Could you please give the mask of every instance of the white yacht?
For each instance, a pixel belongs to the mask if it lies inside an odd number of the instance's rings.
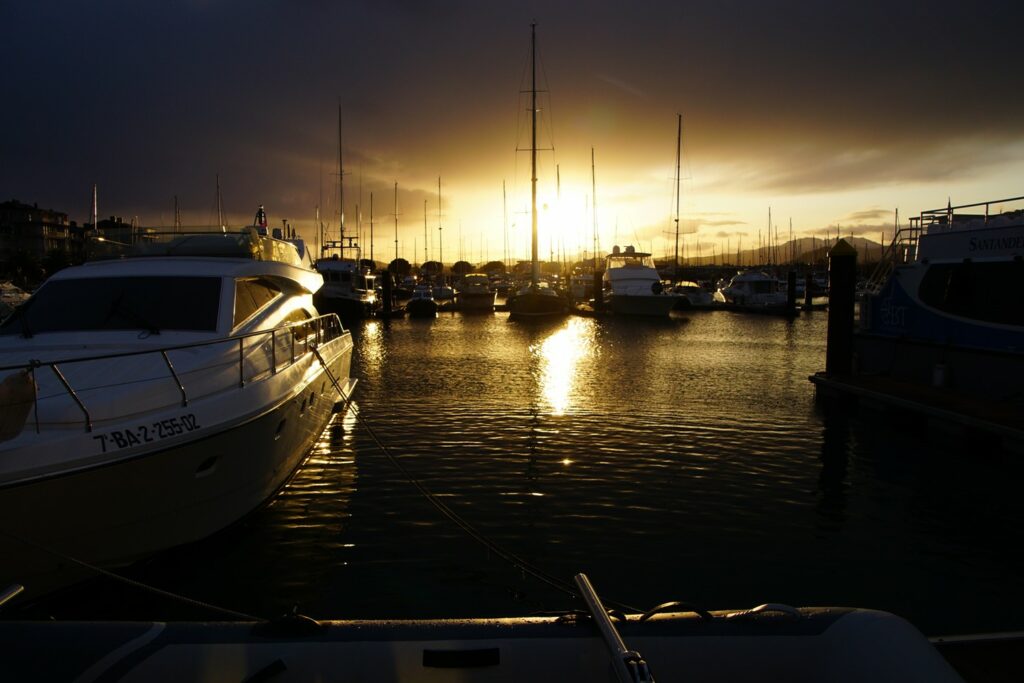
[[[465,275],[461,281],[455,289],[455,301],[459,310],[465,312],[493,312],[495,303],[496,293],[492,290],[488,276],[483,273],[470,273]]]
[[[672,293],[677,296],[676,310],[710,309],[715,306],[714,293],[703,287],[697,282],[686,280],[682,280],[677,282],[672,288]]]
[[[787,294],[776,278],[762,271],[756,270],[746,270],[737,272],[728,283],[717,290],[714,295],[715,301],[738,306],[753,307],[785,307],[787,303]]]
[[[606,266],[603,278],[604,284],[604,297],[612,312],[619,315],[660,316],[668,316],[678,300],[676,296],[665,292],[651,254],[637,251],[630,245],[621,250],[617,244],[606,258]]]
[[[137,257],[92,262],[57,272],[0,327],[0,530],[5,548],[0,555],[0,586],[16,582],[41,592],[73,580],[77,561],[104,566],[124,564],[149,554],[211,535],[268,501],[289,480],[355,383],[349,377],[353,341],[336,316],[316,316],[311,300],[320,276],[300,263],[294,244],[261,236],[254,227],[237,234],[176,234],[165,242],[146,243]]]

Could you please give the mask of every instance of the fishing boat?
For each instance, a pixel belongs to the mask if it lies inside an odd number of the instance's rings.
[[[405,308],[410,317],[421,318],[435,318],[439,309],[439,306],[433,294],[433,287],[428,284],[422,284],[416,286],[413,290],[412,297],[406,302]]]
[[[317,621],[297,615],[271,622],[0,622],[0,640],[4,645],[4,670],[13,680],[226,681],[286,680],[407,681],[507,681],[566,682],[615,681],[626,683],[687,680],[740,683],[770,680],[894,683],[898,682],[963,683],[959,674],[915,627],[894,614],[872,610],[840,608],[797,608],[769,603],[749,610],[711,612],[677,602],[665,603],[643,614],[609,613],[587,577],[581,573],[576,580],[585,610],[549,616],[483,619],[344,621]]]
[[[489,278],[485,273],[467,273],[455,288],[455,300],[457,308],[463,312],[493,312],[496,298],[496,293],[492,290]]]
[[[537,110],[536,63],[536,24],[531,24],[531,167],[531,278],[529,284],[510,294],[507,300],[507,306],[512,319],[552,318],[567,315],[568,311],[568,301],[561,293],[547,286],[541,281],[538,251],[537,175]]]
[[[622,250],[617,244],[607,256],[603,278],[604,292],[604,300],[612,312],[618,315],[667,317],[678,301],[676,296],[666,292],[650,253],[639,252],[632,246],[627,246]]]
[[[860,374],[881,375],[986,398],[995,402],[1016,401],[1024,378],[1024,310],[1017,299],[1024,281],[1024,207],[1024,196],[924,211],[898,231],[861,299],[859,329],[853,339],[857,370]],[[998,213],[992,213],[992,207],[1006,207]]]
[[[5,549],[0,555],[0,585],[16,581],[39,593],[77,579],[82,564],[117,567],[170,547],[198,540],[230,525],[269,500],[288,481],[355,383],[349,376],[353,341],[336,316],[317,316],[311,299],[320,277],[302,264],[292,243],[264,236],[258,225],[236,233],[148,235],[130,257],[92,262],[58,271],[0,327],[0,533]]]

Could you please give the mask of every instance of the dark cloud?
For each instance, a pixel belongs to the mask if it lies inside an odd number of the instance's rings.
[[[589,171],[589,149],[596,146],[600,176],[625,179],[674,154],[676,112],[684,115],[684,148],[693,169],[714,164],[734,169],[727,182],[746,191],[805,193],[905,182],[964,181],[1014,159],[1013,145],[1024,140],[1023,93],[1016,85],[1024,60],[1017,46],[1024,4],[1007,2],[748,0],[500,4],[450,0],[442,2],[268,2],[197,0],[185,3],[4,3],[0,23],[9,28],[0,47],[7,97],[0,114],[0,194],[65,209],[80,220],[88,209],[91,184],[101,185],[102,213],[137,214],[150,221],[169,216],[175,195],[199,220],[215,203],[214,177],[219,173],[230,213],[247,220],[258,201],[284,216],[309,216],[335,192],[338,102],[343,106],[346,170],[363,175],[364,191],[392,199],[393,181],[400,182],[400,203],[410,220],[440,174],[453,187],[496,187],[526,165],[515,153],[525,114],[520,96],[529,50],[529,22],[536,17],[547,115],[563,173]],[[460,198],[451,196],[453,217]]]

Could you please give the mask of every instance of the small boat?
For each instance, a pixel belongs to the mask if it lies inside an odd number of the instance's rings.
[[[715,307],[714,294],[710,291],[696,282],[684,280],[676,283],[671,290],[672,294],[676,295],[677,299],[675,310],[695,310],[710,309]]]
[[[436,317],[439,307],[433,295],[433,287],[429,285],[417,285],[413,290],[412,297],[406,302],[405,307],[407,312],[410,317],[423,318],[432,318]]]
[[[294,244],[262,236],[256,226],[238,233],[149,235],[134,257],[92,262],[58,271],[0,327],[0,527],[6,548],[0,555],[0,585],[17,581],[40,593],[77,579],[74,560],[102,566],[122,565],[167,548],[201,539],[231,524],[269,500],[289,480],[355,383],[349,377],[353,341],[336,316],[317,316],[311,300],[320,278],[300,262]]]
[[[778,279],[763,271],[757,270],[744,270],[739,272],[730,279],[728,283],[719,288],[714,294],[715,301],[733,306],[754,309],[776,309],[781,310],[787,307],[788,298],[786,292],[780,285]]]
[[[761,682],[766,680],[895,683],[926,680],[930,683],[964,683],[959,674],[914,626],[894,614],[875,610],[840,608],[797,608],[769,603],[749,610],[711,612],[682,603],[668,602],[640,615],[608,612],[586,576],[576,578],[586,610],[549,616],[479,619],[344,621],[317,621],[296,615],[269,622],[0,622],[0,642],[5,643],[4,672],[13,680],[50,680],[187,681],[344,680],[386,683],[401,681],[527,681],[568,683],[602,681],[625,683],[669,681]]]
[[[616,244],[611,254],[607,255],[604,276],[604,299],[611,311],[618,315],[667,317],[678,301],[678,297],[666,292],[655,266],[651,254],[636,251],[633,246],[627,246],[621,250]]]
[[[455,289],[455,302],[458,309],[463,312],[493,312],[496,298],[496,293],[492,290],[488,276],[483,273],[467,273]]]

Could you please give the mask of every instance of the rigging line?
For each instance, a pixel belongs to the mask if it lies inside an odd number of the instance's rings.
[[[250,621],[264,622],[268,620],[237,611],[215,605],[159,588],[102,568],[61,552],[21,537],[4,530],[0,530],[1,535],[60,559],[77,565],[91,571],[139,589],[147,591],[166,598],[243,620]]]
[[[496,555],[520,570],[572,597],[579,597],[578,590],[571,584],[551,575],[527,562],[510,551],[506,550],[480,532],[431,492],[404,467],[386,445],[381,440],[349,396],[344,393],[318,350],[314,346],[313,351],[323,366],[329,379],[348,409],[356,416],[358,422],[366,431],[378,448],[421,495],[445,517],[454,523],[471,537]],[[637,612],[644,611],[632,606],[605,598],[604,602],[619,608]]]

